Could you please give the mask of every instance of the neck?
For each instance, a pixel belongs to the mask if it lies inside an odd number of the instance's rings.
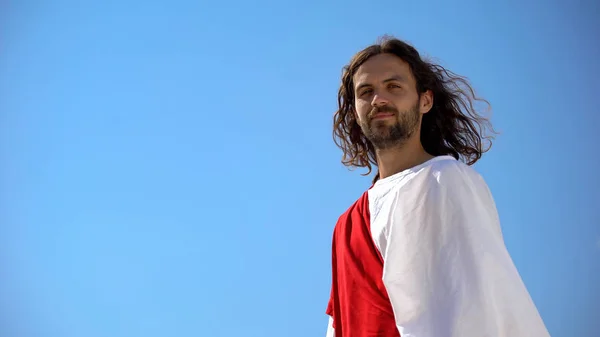
[[[402,171],[421,164],[429,160],[434,157],[425,151],[420,141],[418,131],[415,136],[410,138],[401,144],[400,145],[384,149],[376,149],[376,155],[379,172],[379,178],[382,179],[390,176]]]

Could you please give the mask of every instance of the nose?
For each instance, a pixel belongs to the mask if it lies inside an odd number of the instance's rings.
[[[375,93],[373,96],[373,98],[371,104],[374,107],[381,107],[387,105],[389,102],[389,100],[384,96],[379,93]]]

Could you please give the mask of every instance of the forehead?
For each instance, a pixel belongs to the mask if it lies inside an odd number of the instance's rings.
[[[395,77],[399,77],[409,81],[413,81],[412,73],[408,64],[400,58],[392,54],[379,54],[370,58],[358,68],[353,78],[355,87],[362,84],[384,81],[389,78]]]

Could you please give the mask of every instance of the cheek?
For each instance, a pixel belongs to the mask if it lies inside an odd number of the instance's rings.
[[[371,105],[367,103],[366,105],[364,102],[356,102],[355,109],[356,118],[360,121],[364,120],[371,110]]]

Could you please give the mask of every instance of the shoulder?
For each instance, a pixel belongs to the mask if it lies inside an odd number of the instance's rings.
[[[353,216],[360,215],[368,211],[368,191],[364,191],[362,195],[351,204],[338,218],[338,222],[348,217]]]
[[[377,182],[369,192],[372,207],[391,201],[399,205],[405,204],[409,206],[427,201],[431,201],[444,199],[473,198],[487,194],[487,187],[481,176],[470,166],[450,156],[440,156]]]
[[[493,203],[493,199],[490,191],[484,179],[473,167],[451,157],[445,157],[434,161],[420,169],[414,176],[410,183],[407,187],[406,192],[417,196],[418,199],[425,200],[439,200],[439,202],[465,202],[470,203],[480,199],[488,203]]]
[[[418,175],[419,180],[424,183],[425,187],[449,189],[455,189],[468,186],[474,187],[477,186],[485,186],[486,184],[482,176],[472,167],[460,161],[450,157],[435,161],[421,170]]]

